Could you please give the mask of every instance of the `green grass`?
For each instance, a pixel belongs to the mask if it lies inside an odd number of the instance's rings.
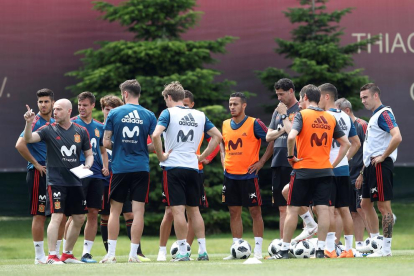
[[[241,265],[243,260],[227,261],[221,259],[228,255],[231,239],[231,234],[212,235],[207,237],[207,246],[211,262],[165,263],[154,262],[158,251],[158,237],[148,237],[144,235],[142,242],[144,253],[154,261],[149,263],[131,264],[126,263],[129,251],[129,241],[127,237],[120,236],[117,246],[117,256],[118,264],[114,265],[89,264],[85,265],[66,265],[61,267],[51,266],[33,266],[34,253],[30,230],[31,226],[31,218],[0,218],[0,275],[72,275],[76,274],[92,276],[97,275],[101,276],[109,274],[120,275],[131,275],[135,273],[150,275],[196,275],[252,275],[260,273],[260,275],[269,275],[282,274],[287,276],[292,275],[330,275],[335,274],[343,276],[356,274],[365,275],[394,275],[410,273],[414,268],[414,215],[413,211],[414,204],[393,204],[393,211],[398,217],[393,236],[393,257],[384,259],[369,259],[365,258],[321,260],[310,259],[274,260],[268,261],[264,260],[262,264],[256,265]],[[97,236],[92,252],[96,260],[100,260],[105,253],[100,236]],[[263,244],[264,256],[271,240],[278,237],[279,231],[266,229]],[[83,238],[81,235],[74,250],[76,256],[81,255]],[[253,245],[253,234],[249,232],[243,237]],[[169,247],[176,237],[171,237],[169,241]],[[197,244],[193,249],[194,256],[196,256]]]

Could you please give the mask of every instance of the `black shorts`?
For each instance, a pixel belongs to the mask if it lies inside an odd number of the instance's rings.
[[[370,165],[364,169],[364,181],[362,187],[362,198],[370,198],[371,202],[378,201],[389,201],[393,199],[393,178],[394,164],[391,158],[387,157],[382,163],[377,164],[377,166]]]
[[[190,169],[174,168],[175,169],[163,170],[163,192],[165,196],[165,201],[166,206],[175,206],[184,205],[194,207],[199,206],[200,204],[199,178],[198,171]]]
[[[291,167],[273,167],[272,170],[272,204],[277,207],[282,206],[286,206],[287,204],[286,199],[282,196],[282,191],[286,184],[288,184],[290,181],[292,169]]]
[[[198,176],[199,183],[200,199],[199,206],[204,208],[208,208],[209,206],[207,198],[204,187],[204,173],[200,173],[199,171]]]
[[[51,213],[62,213],[68,216],[80,214],[84,214],[86,209],[86,201],[84,196],[82,186],[54,186],[48,186],[48,193],[47,210]]]
[[[110,214],[110,210],[109,191],[109,186],[104,186],[103,200],[102,203],[101,210],[99,213],[99,214],[104,215],[108,215]],[[132,212],[132,204],[130,200],[128,200],[124,202],[123,206],[122,213],[127,213]]]
[[[351,198],[351,186],[350,177],[348,176],[334,176],[333,179],[334,180],[334,184],[331,191],[331,205],[329,206],[334,206],[335,208],[348,207],[349,207]]]
[[[287,204],[291,206],[308,206],[312,204],[315,206],[319,205],[323,205],[330,206],[330,200],[332,187],[334,186],[334,181],[332,176],[321,177],[317,178],[303,179],[298,179],[293,175],[289,184],[289,193],[288,197]]]
[[[28,186],[29,194],[29,204],[30,202],[29,209],[31,215],[38,215],[45,216],[46,207],[47,203],[46,190],[46,175],[41,176],[39,171],[35,169],[31,169],[27,172],[26,181]]]
[[[110,183],[110,192],[109,199],[112,199],[118,202],[124,203],[128,200],[128,195],[130,192],[130,199],[135,201],[140,202],[148,203],[149,192],[150,182],[149,173],[144,171],[139,172],[121,173],[112,175]]]
[[[91,208],[100,209],[102,208],[103,197],[104,187],[103,181],[102,179],[94,178],[89,178],[91,177],[82,179],[82,186],[84,194],[84,195],[86,199],[87,208]]]
[[[222,202],[228,206],[245,206],[243,207],[262,206],[262,201],[259,184],[257,178],[242,180],[238,180],[227,178],[229,177],[224,176],[224,180],[222,192]]]
[[[361,208],[362,192],[362,188],[358,189],[357,190],[354,183],[352,184],[351,185],[351,190],[350,205],[349,207],[351,212],[356,212],[358,211],[356,210]]]

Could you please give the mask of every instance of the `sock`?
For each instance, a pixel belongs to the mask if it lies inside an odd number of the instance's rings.
[[[376,237],[379,236],[379,233],[370,233],[370,237],[371,239]]]
[[[335,236],[335,232],[329,232],[327,233],[326,244],[326,250],[330,252],[334,251],[335,249],[335,241],[336,237]]]
[[[84,239],[84,243],[82,256],[87,253],[89,253],[90,255],[91,249],[92,247],[94,242],[93,241],[85,240]]]
[[[117,240],[108,240],[108,255],[112,256],[116,256],[115,255]]]
[[[199,238],[201,239],[197,239],[199,245],[198,254],[202,254],[206,252],[206,239],[204,238]]]
[[[34,241],[33,244],[34,242],[35,254],[35,258],[37,259],[41,259],[45,256],[44,249],[44,241]]]
[[[345,243],[345,250],[348,251],[352,248],[353,240],[353,235],[344,235]]]
[[[137,252],[139,245],[140,244],[137,244],[131,243],[129,257],[132,258],[130,257],[135,257],[137,256]]]
[[[290,243],[282,242],[282,246],[281,250],[286,251],[287,249],[288,251],[290,247]]]
[[[254,237],[255,241],[255,244],[254,253],[258,254],[262,254],[262,246],[263,238],[261,237]]]
[[[159,252],[167,253],[167,251],[166,246],[160,246],[159,248]]]
[[[101,234],[103,242],[106,252],[108,252],[108,226],[107,228],[108,221],[106,220],[102,220],[101,218],[101,224],[100,226]]]
[[[62,240],[57,240],[56,245],[56,249],[55,249],[57,253],[58,256],[60,251],[60,246],[62,242]],[[62,250],[63,252],[63,247]]]
[[[239,238],[233,238],[233,243],[237,242],[237,241],[241,239]]]
[[[318,240],[317,243],[317,250],[324,250],[325,246],[325,241],[322,241]]]
[[[129,219],[131,220],[128,220],[125,222],[126,226],[127,234],[128,237],[131,241],[131,228],[133,221],[133,219]]]
[[[66,243],[66,239],[61,240],[63,241],[62,253],[65,249]]]
[[[307,228],[308,227],[315,227],[317,225],[312,215],[311,215],[309,211],[308,210],[305,214],[301,215],[300,216],[304,222]]]
[[[182,255],[186,255],[187,252],[186,239],[182,239],[184,240],[177,240],[177,242],[179,246],[179,254]]]
[[[73,251],[64,251],[64,253],[69,255],[73,255]]]
[[[383,242],[382,253],[385,255],[387,255],[391,253],[391,250],[392,238],[383,238]]]
[[[56,251],[49,251],[49,256],[54,255],[56,255]]]
[[[138,245],[139,245],[137,250],[137,254],[139,255],[143,255],[142,251],[142,247],[140,242]]]
[[[355,241],[355,245],[357,249],[358,248],[362,246],[363,246],[363,241]]]

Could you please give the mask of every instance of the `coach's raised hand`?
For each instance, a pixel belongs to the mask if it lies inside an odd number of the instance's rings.
[[[35,116],[35,114],[32,109],[29,109],[31,108],[27,105],[26,104],[27,111],[24,115],[25,120],[28,122],[32,122],[34,120]]]

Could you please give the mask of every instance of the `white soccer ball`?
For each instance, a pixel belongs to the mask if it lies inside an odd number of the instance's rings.
[[[295,247],[293,251],[293,255],[294,254],[296,258],[310,258],[312,254],[313,256],[315,253],[315,248],[313,244],[307,240],[303,240],[305,241],[300,241]]]
[[[251,247],[248,242],[242,239],[241,239],[237,241],[231,246],[231,253],[234,258],[241,259],[247,259],[251,254]]]
[[[172,259],[175,259],[179,252],[179,248],[178,243],[176,240],[171,246],[170,251],[170,253],[172,257]],[[187,248],[187,253],[190,257],[191,255],[191,248],[189,244],[187,243],[186,242]]]
[[[283,241],[279,239],[275,239],[269,244],[268,251],[269,255],[272,256],[277,253],[277,252],[281,250]]]
[[[377,236],[372,239],[371,238],[370,249],[371,247],[373,251],[376,252],[381,250],[383,246],[383,236],[379,235],[381,236]]]

